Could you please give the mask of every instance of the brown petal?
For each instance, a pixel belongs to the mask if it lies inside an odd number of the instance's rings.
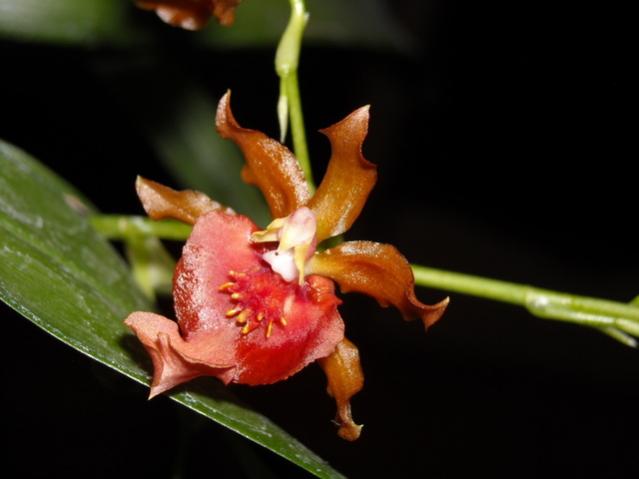
[[[138,176],[136,180],[136,190],[139,198],[149,217],[155,220],[171,218],[190,224],[194,224],[200,216],[215,210],[223,210],[228,213],[233,213],[230,209],[224,207],[199,191],[187,190],[178,191],[151,180]]]
[[[206,26],[211,15],[215,16],[221,25],[230,26],[234,20],[234,10],[239,4],[241,0],[140,0],[136,2],[138,7],[148,10],[154,10],[162,20],[171,25],[183,28],[189,30],[198,30]]]
[[[321,131],[328,137],[331,143],[332,153],[325,175],[317,191],[307,206],[313,210],[317,217],[318,227],[317,233],[318,241],[338,235],[348,230],[359,215],[377,179],[376,166],[365,159],[362,153],[362,145],[367,134],[369,118],[369,107],[365,106],[355,111],[341,121]]]
[[[272,215],[277,218],[286,216],[307,203],[310,197],[308,186],[303,173],[295,156],[283,145],[258,131],[243,128],[238,124],[233,115],[230,104],[231,95],[229,90],[220,100],[217,111],[216,124],[219,134],[224,138],[230,139],[240,147],[247,163],[242,173],[242,178],[248,183],[255,184],[262,192],[270,208]]]
[[[366,241],[353,241],[344,243],[316,255],[311,259],[308,269],[310,273],[329,277],[338,283],[342,292],[358,292],[366,294],[374,298],[384,307],[391,304],[398,308],[406,321],[419,316],[427,328],[441,317],[449,301],[448,297],[434,305],[422,304],[414,295],[414,279],[411,267],[403,255],[394,247],[390,245]]]
[[[338,435],[346,440],[353,441],[359,438],[362,426],[354,423],[351,413],[350,399],[363,388],[364,376],[360,364],[358,348],[345,337],[337,346],[334,352],[329,356],[319,360],[320,365],[326,374],[328,381],[327,393],[336,400],[337,408],[337,419],[340,424]]]

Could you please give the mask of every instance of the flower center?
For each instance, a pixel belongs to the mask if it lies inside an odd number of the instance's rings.
[[[296,298],[301,292],[296,286],[286,282],[264,266],[253,271],[245,272],[228,271],[230,281],[220,285],[218,290],[223,293],[229,294],[233,307],[226,312],[226,318],[234,319],[237,325],[242,327],[242,334],[246,335],[264,326],[266,339],[271,336],[275,327],[286,327],[288,323],[287,317]]]
[[[251,237],[252,243],[259,243],[278,242],[278,247],[274,250],[268,251],[261,256],[270,265],[272,270],[280,275],[285,281],[290,282],[298,278],[298,285],[304,284],[304,272],[306,263],[313,254],[316,246],[316,233],[317,225],[314,213],[308,207],[301,207],[288,216],[274,220],[265,230],[254,232]]]

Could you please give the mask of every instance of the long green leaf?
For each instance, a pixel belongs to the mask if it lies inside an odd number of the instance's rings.
[[[148,384],[149,375],[135,360],[122,341],[130,334],[121,322],[131,311],[152,309],[144,295],[136,286],[124,263],[107,242],[96,234],[88,223],[87,214],[94,209],[79,193],[21,150],[0,141],[0,299],[52,335],[94,359],[141,383]],[[172,399],[271,450],[319,477],[328,478],[342,477],[321,459],[266,418],[244,407],[231,398],[227,390],[212,381],[206,381],[206,389],[197,386],[171,395]]]

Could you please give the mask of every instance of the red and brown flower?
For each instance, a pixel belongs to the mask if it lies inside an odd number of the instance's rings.
[[[328,391],[336,400],[340,436],[349,440],[358,439],[361,426],[355,425],[350,412],[350,398],[364,386],[357,348],[344,337],[344,324],[337,310],[340,301],[334,293],[334,280],[343,292],[360,292],[372,296],[383,306],[394,305],[406,319],[420,318],[427,328],[438,320],[447,306],[448,298],[434,305],[425,305],[415,298],[412,271],[407,261],[393,246],[365,241],[349,241],[323,251],[316,251],[317,244],[348,230],[360,213],[376,180],[376,167],[362,157],[362,144],[367,133],[369,115],[367,107],[360,108],[338,123],[322,131],[331,141],[332,154],[326,173],[316,193],[312,196],[296,158],[285,146],[257,131],[240,127],[231,111],[228,92],[219,103],[216,122],[220,136],[233,140],[241,149],[247,161],[241,176],[262,190],[275,220],[262,231],[248,218],[220,205],[201,193],[193,191],[176,191],[149,180],[139,178],[136,187],[145,209],[152,219],[173,218],[195,225],[175,270],[173,290],[177,322],[149,312],[135,312],[125,320],[151,354],[154,366],[151,397],[199,376],[215,376],[224,382],[254,385],[270,384],[287,378],[317,360],[328,377]]]

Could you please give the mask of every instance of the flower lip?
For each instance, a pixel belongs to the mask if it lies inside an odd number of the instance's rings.
[[[222,338],[216,346],[233,352],[235,367],[219,376],[223,381],[247,384],[268,384],[285,379],[316,359],[327,356],[343,338],[344,326],[337,310],[339,299],[335,296],[333,282],[317,276],[307,276],[304,285],[285,281],[264,262],[261,256],[270,245],[253,244],[250,240],[251,234],[258,229],[248,218],[214,211],[201,217],[196,224],[176,268],[174,283],[175,308],[182,335],[189,342],[202,343],[202,350],[212,347],[209,341]]]

